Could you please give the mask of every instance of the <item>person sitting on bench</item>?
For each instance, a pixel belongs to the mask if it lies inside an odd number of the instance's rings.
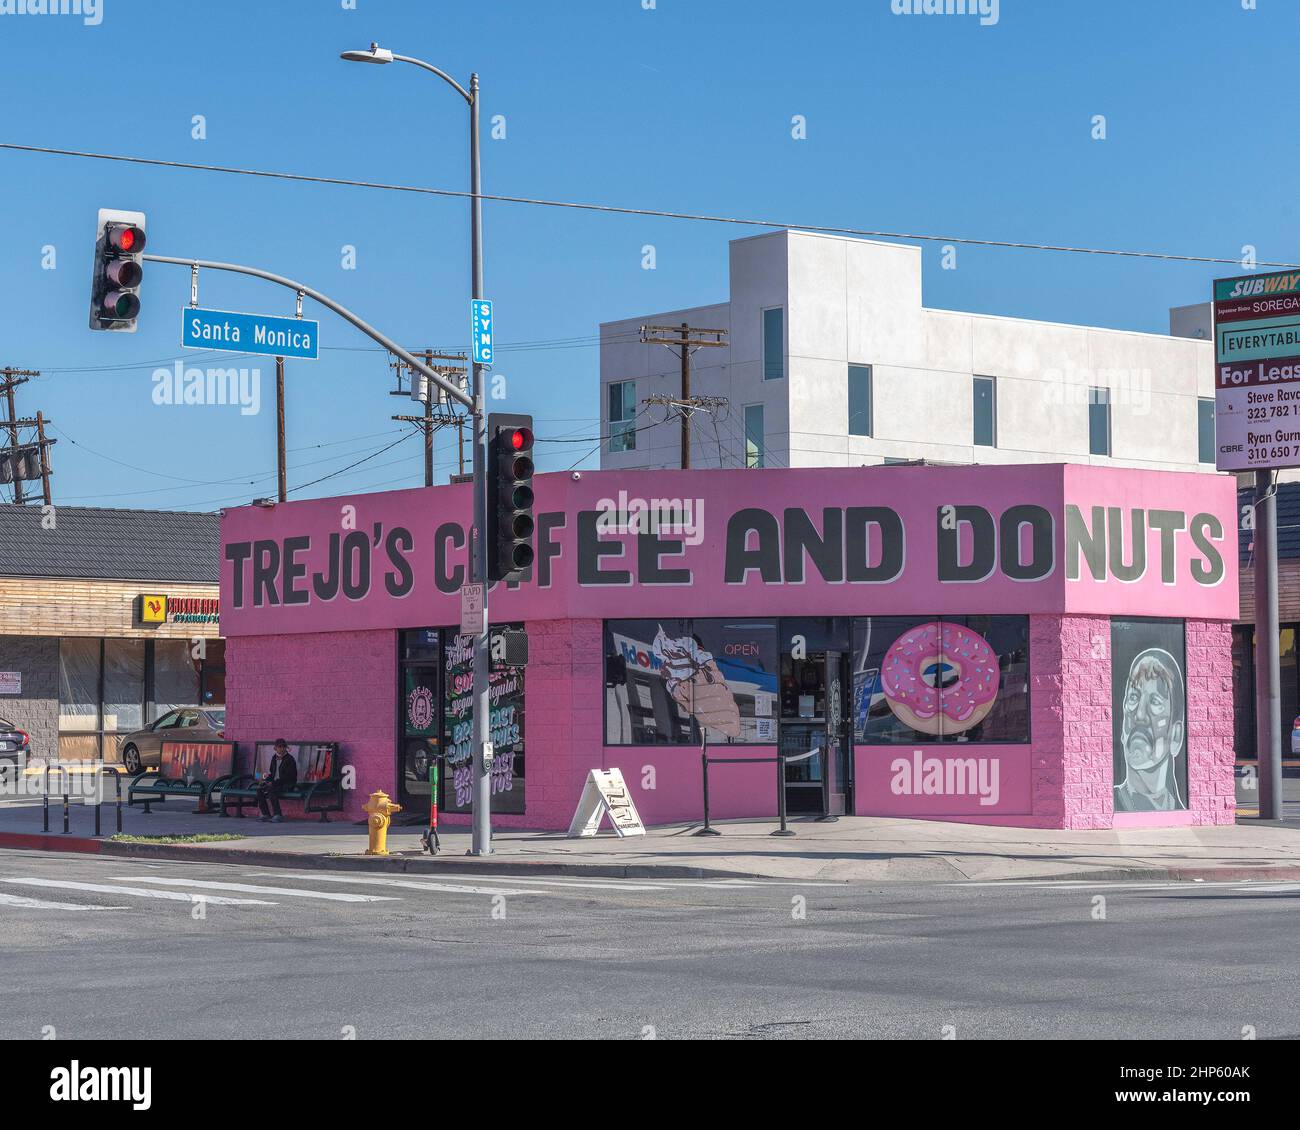
[[[297,767],[293,757],[288,752],[287,742],[282,737],[274,741],[274,750],[269,769],[259,784],[257,801],[262,821],[282,822],[282,817],[279,799],[280,791],[292,788],[297,782]]]

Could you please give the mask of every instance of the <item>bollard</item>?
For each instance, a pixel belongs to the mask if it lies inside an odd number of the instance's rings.
[[[70,808],[69,799],[68,786],[65,782],[62,798],[63,802],[63,834],[69,834],[70,830]]]
[[[401,811],[401,806],[393,803],[385,792],[377,791],[372,793],[363,809],[368,815],[369,844],[365,855],[385,856],[389,854],[386,845],[387,834],[392,815]]]
[[[118,834],[121,834],[123,830],[123,815],[121,774],[115,772],[114,776],[116,785],[116,829]]]

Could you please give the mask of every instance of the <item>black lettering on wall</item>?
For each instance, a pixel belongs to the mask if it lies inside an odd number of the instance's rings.
[[[764,584],[781,584],[780,532],[776,516],[764,510],[751,508],[738,511],[728,520],[726,544],[725,579],[727,584],[745,584],[749,570],[757,569]],[[747,546],[750,532],[758,533],[757,544],[752,550]]]
[[[462,526],[454,522],[446,522],[437,527],[434,537],[435,585],[441,593],[450,594],[458,592],[464,583],[466,573],[463,564],[458,564],[448,573],[448,545],[460,550],[466,543],[466,536]]]
[[[997,530],[991,514],[982,506],[952,506],[955,520],[950,525],[945,522],[944,506],[937,509],[938,577],[941,582],[980,582],[992,575],[997,563]],[[970,563],[964,565],[960,563],[960,536],[963,525],[970,527],[972,539],[972,551]]]
[[[343,542],[341,562],[341,585],[344,596],[350,600],[360,600],[367,596],[370,588],[371,572],[370,539],[363,531],[353,531],[347,535]]]
[[[1146,518],[1144,509],[1137,508],[1130,510],[1131,561],[1124,562],[1123,531],[1123,511],[1117,507],[1107,508],[1107,523],[1109,547],[1109,565],[1111,575],[1122,582],[1134,582],[1141,579],[1146,569]]]
[[[280,566],[280,548],[274,540],[259,540],[254,545],[253,568],[253,607],[276,606],[280,603],[275,584]]]
[[[886,583],[897,579],[902,573],[905,560],[905,536],[903,524],[897,512],[887,507],[851,507],[846,510],[844,523],[846,575],[850,583]],[[879,563],[873,567],[870,563],[869,530],[876,528],[879,545]]]
[[[1106,529],[1104,508],[1100,506],[1091,506],[1091,530],[1086,524],[1078,506],[1068,505],[1065,512],[1066,572],[1067,579],[1072,581],[1080,578],[1079,558],[1081,554],[1094,580],[1101,581],[1106,580]]]
[[[320,601],[332,601],[338,593],[341,573],[340,556],[341,535],[333,532],[329,539],[326,568],[326,572],[314,574],[312,580],[313,590]]]
[[[307,535],[285,538],[283,545],[284,560],[283,577],[283,596],[285,605],[304,605],[310,603],[310,592],[296,583],[306,577],[306,565],[298,561],[298,556],[310,550],[311,540]]]
[[[619,569],[601,570],[600,560],[606,557],[622,559],[624,555],[624,544],[616,541],[604,541],[599,537],[598,524],[602,516],[603,511],[581,511],[577,513],[578,555],[578,581],[579,585],[624,586],[633,584],[630,571]]]
[[[412,591],[414,580],[412,568],[406,556],[413,548],[413,536],[407,528],[396,527],[388,532],[385,541],[385,548],[390,562],[393,568],[385,574],[385,588],[391,596],[399,598],[406,596]]]
[[[1213,542],[1223,540],[1224,528],[1219,519],[1211,513],[1201,513],[1193,516],[1189,527],[1192,541],[1203,556],[1203,561],[1193,559],[1191,563],[1191,575],[1198,584],[1208,586],[1217,585],[1223,580],[1225,572],[1224,558]]]
[[[649,585],[690,585],[692,581],[691,571],[686,568],[664,568],[661,563],[661,557],[665,555],[679,556],[685,552],[685,545],[681,538],[662,538],[655,532],[642,532],[637,535],[638,573],[638,583]]]
[[[1186,528],[1186,516],[1182,511],[1160,510],[1150,510],[1148,517],[1150,528],[1160,531],[1160,555],[1162,583],[1166,585],[1175,585],[1177,577],[1177,551],[1176,534]]]
[[[825,581],[840,584],[844,579],[843,512],[837,508],[823,508],[823,532],[819,534],[806,510],[799,508],[786,508],[783,517],[783,531],[784,579],[787,584],[803,584],[805,579],[804,566],[805,553],[812,561],[814,566]]]
[[[244,563],[252,556],[252,546],[250,542],[229,543],[225,549],[225,558],[233,563],[232,599],[234,608],[242,608],[244,603]]]
[[[562,546],[559,541],[551,536],[554,532],[565,529],[567,522],[567,515],[562,512],[546,512],[538,515],[537,526],[537,565],[538,587],[549,588],[552,584],[552,561],[562,556]]]
[[[1027,504],[1009,507],[999,519],[999,536],[1002,572],[1011,579],[1019,581],[1036,581],[1051,576],[1055,567],[1055,526],[1051,513],[1041,506]],[[1030,558],[1027,562],[1021,560],[1021,529],[1027,525],[1031,528]]]

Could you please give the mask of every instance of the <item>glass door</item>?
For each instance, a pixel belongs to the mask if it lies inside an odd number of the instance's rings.
[[[440,744],[441,660],[440,632],[436,629],[403,632],[401,642],[401,696],[399,702],[398,797],[394,798],[404,807],[399,822],[415,824],[428,824],[431,801],[431,773]]]

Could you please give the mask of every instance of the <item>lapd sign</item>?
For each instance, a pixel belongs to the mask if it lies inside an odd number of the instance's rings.
[[[1214,283],[1216,426],[1216,467],[1220,470],[1268,470],[1300,466],[1300,270],[1219,280]]]

